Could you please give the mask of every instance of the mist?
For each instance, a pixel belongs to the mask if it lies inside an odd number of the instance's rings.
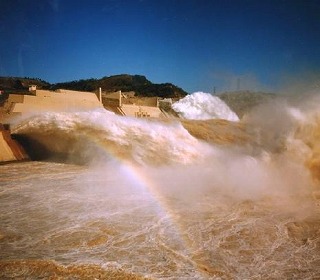
[[[64,154],[63,160],[70,163],[77,163],[99,168],[116,164],[118,166],[135,166],[162,190],[184,198],[189,197],[191,205],[193,198],[210,192],[239,199],[260,199],[266,197],[283,197],[295,199],[294,196],[311,196],[314,187],[317,183],[312,178],[311,173],[305,164],[314,152],[301,136],[297,137],[297,129],[313,121],[310,113],[314,109],[314,102],[291,105],[287,99],[279,98],[257,107],[245,116],[240,125],[244,127],[242,132],[246,137],[244,141],[238,130],[233,131],[234,142],[228,142],[229,135],[222,130],[217,135],[220,145],[212,141],[205,141],[206,135],[215,129],[214,125],[202,125],[202,135],[198,134],[198,139],[191,135],[178,120],[169,122],[153,121],[122,117],[100,110],[88,113],[83,112],[51,113],[30,117],[14,126],[13,131],[20,135],[26,135],[47,151],[52,158],[57,155]],[[234,128],[227,121],[232,112],[228,107],[223,115],[226,119],[225,128],[228,133]],[[214,106],[221,111],[221,103],[211,103],[211,117],[215,117]],[[207,107],[202,108],[203,103],[194,99],[198,111],[208,112]],[[195,128],[201,124],[194,122]],[[191,107],[182,103],[182,107]],[[193,122],[189,121],[189,129]],[[205,93],[199,93],[206,97]]]

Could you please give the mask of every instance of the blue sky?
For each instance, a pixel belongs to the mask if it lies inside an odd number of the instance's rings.
[[[264,0],[244,0],[240,1],[224,0],[92,0],[88,1],[82,0],[0,0],[0,76],[34,77],[43,79],[51,83],[122,74],[137,74],[144,75],[151,81],[157,83],[172,82],[189,92],[200,91],[212,92],[215,86],[217,92],[239,89],[277,91],[296,83],[320,85],[320,0]]]

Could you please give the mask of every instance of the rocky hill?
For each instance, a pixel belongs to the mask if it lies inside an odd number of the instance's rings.
[[[49,83],[40,79],[24,77],[25,78],[15,77],[0,77],[0,90],[7,92],[16,91],[24,91],[28,90],[30,84],[31,85],[36,85],[40,88],[46,88],[51,87]]]
[[[104,77],[100,79],[93,79],[81,80],[63,83],[59,83],[52,86],[51,89],[63,88],[68,89],[76,90],[95,91],[100,87],[105,91],[111,92],[120,90],[123,91],[135,91],[137,96],[153,96],[179,98],[184,96],[188,93],[182,89],[170,83],[155,84],[149,81],[145,76],[137,75],[130,75],[124,74],[122,75],[117,75],[108,77]]]
[[[125,74],[121,75],[117,75],[108,77],[104,77],[100,79],[86,79],[67,82],[52,84],[39,79],[11,77],[0,77],[0,90],[4,90],[6,92],[18,91],[19,92],[27,91],[30,84],[36,85],[40,88],[54,90],[60,88],[82,91],[91,91],[89,92],[97,91],[101,87],[103,91],[111,92],[120,90],[123,91],[135,91],[137,96],[153,96],[177,98],[181,98],[187,94],[184,90],[170,83],[155,84],[148,80],[145,76],[137,75],[130,75]]]

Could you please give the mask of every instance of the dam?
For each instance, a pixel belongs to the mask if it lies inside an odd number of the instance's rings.
[[[95,93],[75,91],[72,90],[60,89],[53,91],[38,89],[34,86],[30,86],[28,94],[10,94],[1,111],[0,117],[0,121],[17,116],[24,114],[31,114],[47,112],[83,111],[90,110],[103,107],[102,103],[98,99]]]
[[[102,93],[100,88],[98,93],[60,89],[54,91],[39,89],[35,86],[31,85],[28,92],[22,94],[16,93],[9,94],[8,98],[0,108],[0,124],[10,124],[18,119],[45,113],[70,113],[91,111],[97,109],[105,109],[121,116],[140,118],[164,119],[174,117],[164,107],[168,102],[165,100],[161,100],[157,97],[135,97],[135,92],[122,92],[120,91],[108,93]],[[0,141],[3,148],[2,154],[9,153],[4,159],[0,158],[0,162],[29,159],[39,159],[39,156],[46,153],[42,150],[35,149],[30,141],[29,136],[19,135],[12,135],[16,139],[11,139],[11,131],[3,127],[1,134],[6,135],[7,142],[1,138]],[[24,148],[19,143],[23,143]],[[17,150],[22,151],[17,154]],[[171,106],[171,100],[169,102]]]
[[[163,105],[166,100],[160,100],[160,98],[155,96],[153,97],[136,97],[134,92],[127,92],[118,91],[114,92],[105,92],[101,94],[101,100],[104,107],[108,110],[113,112],[118,115],[131,117],[142,118],[148,118],[165,119],[171,117],[167,110],[166,111]]]
[[[0,109],[0,162],[7,162],[25,160],[29,159],[29,157],[19,142],[12,138],[9,125],[2,125],[4,124],[8,124],[18,117],[25,116],[34,115],[47,112],[63,112],[86,111],[96,109],[103,108],[102,104],[99,100],[95,93],[75,91],[70,90],[60,89],[53,91],[38,89],[34,86],[30,86],[28,94],[9,94],[8,98]]]

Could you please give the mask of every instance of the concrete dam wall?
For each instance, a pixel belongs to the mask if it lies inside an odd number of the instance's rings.
[[[104,108],[102,104],[99,100],[95,93],[74,91],[61,89],[53,91],[33,89],[27,94],[10,94],[8,98],[2,107],[0,107],[0,162],[6,162],[30,159],[33,155],[33,151],[28,151],[28,139],[25,139],[19,135],[15,135],[15,138],[19,140],[19,142],[11,137],[9,126],[1,124],[10,124],[12,119],[19,116],[48,112],[86,111],[100,108]]]
[[[4,105],[3,110],[3,118],[7,118],[22,114],[35,113],[48,112],[53,111],[57,112],[72,111],[79,111],[90,110],[98,108],[103,108],[103,106],[94,93],[88,92],[81,92],[61,89],[56,91],[40,90],[31,91],[29,95],[10,94],[8,99]]]
[[[12,139],[10,132],[10,130],[4,126],[5,125],[0,124],[0,162],[20,161],[29,159],[29,157],[26,153],[24,149],[16,140]]]

